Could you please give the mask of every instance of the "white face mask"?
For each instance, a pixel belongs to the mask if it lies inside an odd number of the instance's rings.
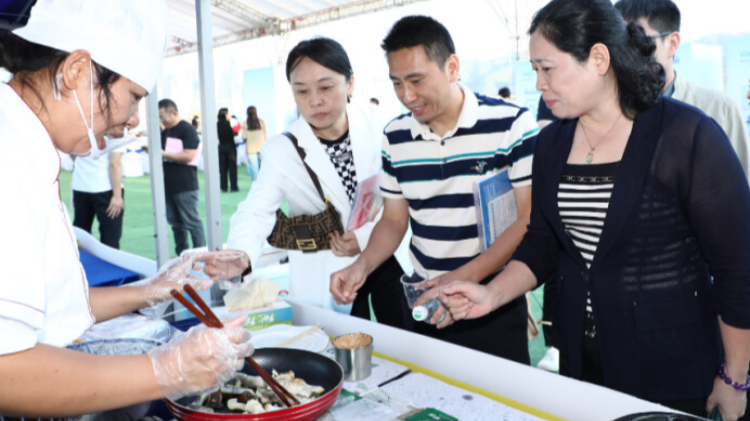
[[[87,133],[91,147],[90,153],[83,154],[73,153],[74,155],[83,156],[88,156],[98,149],[97,141],[93,130],[94,126],[94,109],[93,103],[94,99],[93,78],[93,66],[90,59],[90,114],[91,126],[88,125],[86,118],[75,90],[73,90],[73,95],[82,117],[84,124],[87,129]],[[99,156],[94,156],[95,160]]]
[[[112,138],[105,135],[104,138],[106,145],[105,149],[99,149],[98,146],[92,147],[91,152],[91,156],[94,160],[109,153],[116,149],[120,148],[128,144],[137,140],[137,137],[128,134],[128,130],[126,127],[125,131],[124,136],[120,138]]]
[[[122,138],[116,139],[105,136],[104,138],[106,145],[104,149],[100,149],[93,130],[94,126],[94,108],[93,103],[94,99],[93,78],[93,67],[90,60],[90,112],[91,126],[89,127],[75,90],[73,92],[74,98],[77,104],[84,123],[87,129],[87,135],[89,139],[91,148],[89,152],[84,154],[71,153],[72,155],[85,156],[90,156],[94,159],[97,159],[113,150],[121,147],[136,140],[136,136],[129,136],[126,128],[125,134]]]

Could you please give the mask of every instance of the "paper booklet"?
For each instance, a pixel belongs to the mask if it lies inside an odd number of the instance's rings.
[[[354,202],[349,220],[345,231],[350,232],[359,228],[368,222],[373,221],[383,204],[384,200],[379,187],[379,173],[376,173],[359,183],[355,195]]]
[[[474,181],[473,190],[477,221],[479,237],[482,252],[488,249],[494,241],[498,237],[511,225],[517,220],[517,208],[512,186],[510,182],[507,170],[501,172],[488,174]]]
[[[172,153],[178,153],[184,150],[183,142],[181,139],[172,137],[167,137],[165,148],[165,152]],[[184,165],[197,166],[199,161],[202,147],[202,142],[199,142],[196,151],[194,158],[189,162]],[[172,160],[168,162],[173,162]]]

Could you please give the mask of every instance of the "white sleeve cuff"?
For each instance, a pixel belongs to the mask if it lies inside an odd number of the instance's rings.
[[[0,316],[0,337],[3,337],[0,341],[0,355],[12,354],[33,348],[38,343],[38,335],[36,330],[27,324],[19,321]]]

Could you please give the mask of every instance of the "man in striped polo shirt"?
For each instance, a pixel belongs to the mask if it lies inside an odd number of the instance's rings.
[[[538,126],[529,111],[501,100],[477,95],[458,82],[459,62],[451,36],[443,25],[428,16],[411,16],[400,19],[381,44],[387,55],[391,80],[398,98],[411,112],[396,118],[385,128],[381,190],[386,199],[382,218],[375,227],[368,245],[354,264],[332,275],[331,292],[340,303],[352,302],[368,274],[397,249],[410,221],[413,234],[410,247],[410,257],[415,269],[428,273],[432,289],[424,293],[422,301],[438,296],[440,287],[456,280],[487,282],[507,263],[526,231],[531,207],[531,176],[532,158]],[[529,364],[527,337],[527,309],[524,296],[512,304],[492,313],[492,319],[465,320],[455,324],[441,305],[430,322],[439,324],[417,323],[417,332],[522,363]],[[518,220],[503,233],[488,250],[481,254],[472,186],[478,177],[508,169],[518,209]],[[438,323],[445,312],[445,319]]]

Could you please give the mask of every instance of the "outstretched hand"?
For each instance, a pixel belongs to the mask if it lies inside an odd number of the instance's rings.
[[[338,304],[344,305],[352,303],[355,299],[357,295],[357,291],[364,285],[367,275],[362,267],[355,262],[355,263],[343,269],[332,274],[330,278],[330,284],[329,288],[335,300]]]
[[[442,288],[454,281],[453,276],[454,272],[449,272],[426,281],[419,285],[424,287],[427,290],[414,302],[414,307],[423,305],[435,298],[440,297]],[[435,325],[439,329],[444,328],[454,323],[456,320],[452,315],[445,305],[441,304],[433,314],[428,323]]]
[[[492,295],[487,286],[465,281],[455,281],[440,290],[440,299],[442,304],[448,309],[455,320],[470,319],[478,318],[488,314],[493,310],[492,299]]]
[[[248,267],[250,263],[247,254],[240,250],[228,249],[212,252],[189,253],[182,256],[183,260],[187,260],[193,265],[200,262],[204,263],[203,272],[213,280],[228,279],[236,277],[242,274]]]
[[[137,284],[141,289],[143,298],[149,306],[153,306],[163,301],[172,299],[170,291],[174,289],[182,293],[184,285],[189,284],[196,290],[203,290],[211,288],[213,284],[213,280],[209,279],[199,279],[189,276],[190,271],[194,268],[194,263],[190,260],[182,259],[178,257],[170,260],[163,266],[155,276],[148,280]]]

